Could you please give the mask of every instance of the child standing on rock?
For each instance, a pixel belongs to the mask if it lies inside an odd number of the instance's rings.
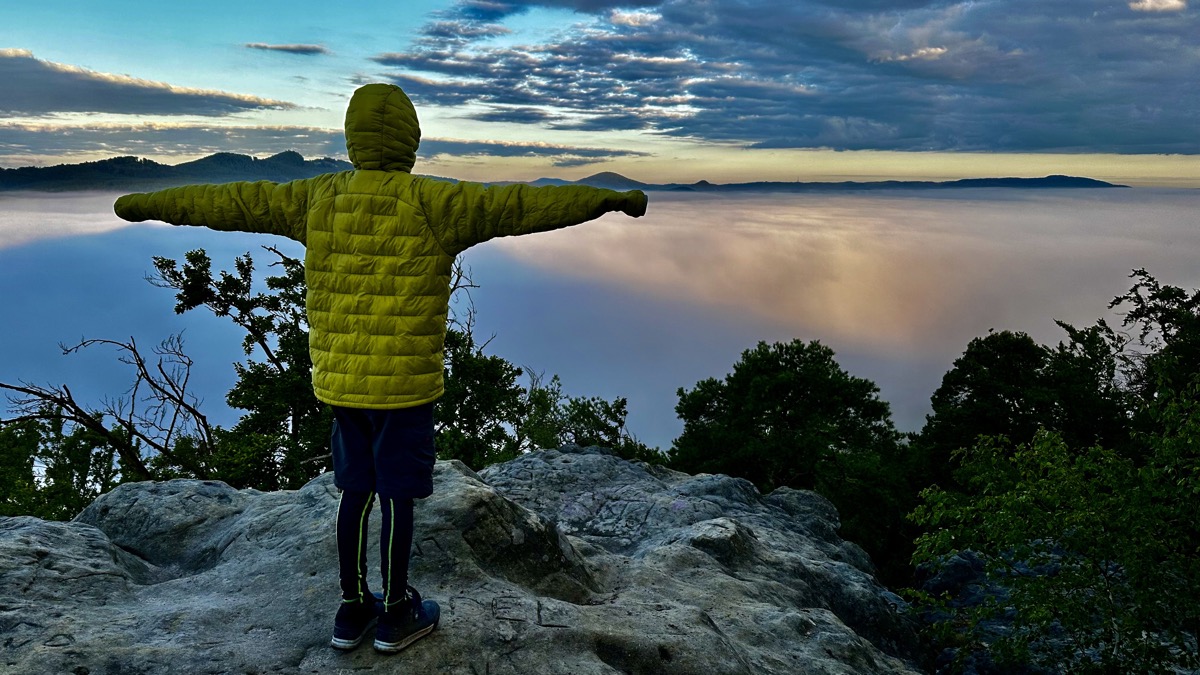
[[[592,220],[612,210],[638,218],[646,212],[647,198],[641,191],[619,192],[583,186],[537,187],[522,185],[491,187],[475,183],[453,183],[411,175],[421,135],[415,110],[406,94],[395,85],[369,84],[354,91],[345,118],[346,145],[355,170],[278,184],[264,181],[188,186],[120,197],[115,204],[116,215],[131,221],[155,219],[174,224],[286,236],[305,245],[306,302],[315,396],[332,407],[335,415],[331,441],[336,485],[342,490],[336,524],[341,594],[331,645],[339,649],[355,649],[377,621],[374,649],[393,654],[433,631],[439,621],[439,606],[407,584],[413,532],[413,500],[430,496],[435,458],[433,404],[443,393],[443,351],[454,258],[465,249],[493,238],[552,230]],[[378,603],[367,585],[366,548],[369,516],[377,496],[382,510],[381,551],[382,601]]]

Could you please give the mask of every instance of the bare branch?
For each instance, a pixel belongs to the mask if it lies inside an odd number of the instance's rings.
[[[467,335],[473,335],[476,310],[470,290],[480,287],[472,281],[470,268],[463,265],[460,258],[456,258],[453,264],[451,275],[451,313],[449,319],[449,324]],[[461,297],[465,297],[465,309],[460,311],[452,305],[457,305]]]
[[[273,253],[281,259],[271,263],[269,266],[273,266],[291,264],[300,264],[300,260],[287,255],[280,251],[277,247],[270,245],[263,245],[263,249]]]
[[[103,399],[98,410],[88,410],[78,403],[68,387],[44,387],[25,383],[21,386],[0,383],[0,387],[24,395],[8,399],[22,415],[16,419],[63,419],[96,432],[114,448],[138,479],[148,479],[153,477],[142,459],[142,445],[200,478],[208,478],[208,470],[201,464],[173,452],[175,438],[184,433],[195,432],[200,449],[212,449],[213,443],[212,430],[206,417],[197,407],[198,400],[188,392],[192,360],[183,352],[181,335],[172,335],[153,350],[160,357],[153,367],[149,365],[132,337],[126,342],[107,339],[83,339],[74,346],[60,346],[67,355],[98,344],[116,348],[120,354],[118,360],[134,369],[134,380],[123,396]],[[107,427],[102,421],[109,416],[124,435]],[[51,414],[44,411],[47,403],[59,412]]]
[[[325,454],[318,455],[301,460],[299,463],[303,465],[308,464],[313,464],[320,463],[324,461],[330,457],[330,453],[323,453]]]

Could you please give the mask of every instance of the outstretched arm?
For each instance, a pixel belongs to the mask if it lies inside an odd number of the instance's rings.
[[[134,222],[153,219],[173,224],[203,226],[218,230],[282,235],[304,243],[309,180],[299,180],[281,184],[265,181],[183,186],[154,192],[124,195],[115,202],[114,210],[119,217]]]
[[[427,220],[445,251],[453,256],[469,247],[496,237],[518,235],[552,230],[586,222],[611,211],[621,211],[633,217],[640,217],[646,212],[647,198],[641,191],[622,192],[585,186],[555,186],[537,187],[526,185],[488,186],[466,182],[455,184],[429,181],[424,184],[421,194],[422,204]]]

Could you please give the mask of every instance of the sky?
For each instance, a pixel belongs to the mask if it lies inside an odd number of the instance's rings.
[[[648,182],[912,178],[950,179],[968,176],[1074,174],[1138,185],[1200,187],[1200,8],[1195,0],[542,0],[362,0],[351,5],[303,0],[136,2],[129,0],[13,0],[0,5],[0,167],[45,165],[132,154],[174,164],[222,150],[264,156],[292,148],[309,157],[346,155],[341,128],[345,106],[355,86],[378,81],[400,84],[417,104],[424,136],[417,172],[470,180],[529,180],[543,176],[577,178],[607,170]]]

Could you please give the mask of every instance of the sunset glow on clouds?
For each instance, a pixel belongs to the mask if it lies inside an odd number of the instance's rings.
[[[427,154],[433,169],[468,176],[512,166],[517,173],[617,170],[648,181],[750,179],[828,173],[834,152],[968,153],[977,160],[972,174],[986,175],[989,155],[1057,155],[1068,172],[1082,155],[1200,155],[1200,89],[1191,84],[1200,67],[1200,20],[1185,0],[1086,1],[796,0],[634,0],[428,0],[403,6],[371,1],[343,11],[313,2],[248,5],[219,0],[205,10],[75,2],[69,15],[23,2],[0,7],[0,23],[14,27],[0,53],[0,165],[148,152],[158,159],[189,158],[219,149],[256,154],[272,153],[291,135],[302,153],[340,155],[341,112],[354,86],[369,81],[394,81],[413,95],[427,136],[474,149],[460,156],[446,148]],[[170,122],[171,143],[140,136],[144,125]],[[563,149],[558,154],[509,152],[538,142]],[[261,134],[230,130],[262,126]],[[49,126],[62,134],[37,134]]]
[[[621,288],[624,292],[695,304],[758,323],[776,325],[789,334],[814,336],[844,348],[890,354],[953,355],[971,338],[993,328],[1017,326],[1047,340],[1060,338],[1052,318],[1087,324],[1102,314],[1104,303],[1087,299],[1097,294],[1106,299],[1121,292],[1131,261],[1146,262],[1172,278],[1195,279],[1193,249],[1200,241],[1195,225],[1194,200],[1152,202],[1154,197],[1134,191],[1109,190],[1104,193],[1042,196],[1034,192],[993,192],[981,190],[950,194],[873,192],[866,195],[654,195],[656,210],[635,224],[614,215],[587,226],[525,238],[500,239],[488,245],[521,263],[567,278],[580,278]],[[1130,228],[1131,205],[1155,206],[1154,227]]]
[[[1187,8],[1186,0],[1137,0],[1128,4],[1130,8],[1137,11],[1150,11],[1173,12],[1182,11]]]

